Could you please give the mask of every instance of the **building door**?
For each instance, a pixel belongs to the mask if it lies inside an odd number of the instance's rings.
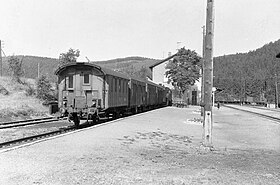
[[[192,91],[192,105],[197,105],[197,91]]]

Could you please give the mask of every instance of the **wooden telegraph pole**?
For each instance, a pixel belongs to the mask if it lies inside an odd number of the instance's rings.
[[[275,74],[275,109],[278,109],[278,77],[276,73]]]
[[[214,26],[214,10],[213,3],[214,5],[214,0],[207,0],[207,5],[206,26],[205,47],[204,74],[204,78],[205,76],[204,83],[204,117],[203,121],[204,133],[203,138],[204,136],[204,145],[209,147],[212,146],[212,128],[213,124],[212,113],[212,106],[214,102],[212,102],[212,98],[213,76],[213,48]]]

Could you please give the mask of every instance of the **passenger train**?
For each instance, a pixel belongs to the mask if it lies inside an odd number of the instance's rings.
[[[170,89],[152,82],[138,79],[91,63],[69,63],[58,68],[55,73],[58,77],[58,105],[62,114],[68,116],[69,120],[73,121],[76,126],[79,126],[81,119],[87,119],[96,122],[103,117],[118,117],[126,114],[130,112],[135,113],[155,108],[172,104],[172,97]]]

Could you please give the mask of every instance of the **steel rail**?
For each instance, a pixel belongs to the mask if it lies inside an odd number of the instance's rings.
[[[42,119],[31,120],[25,121],[27,120],[15,122],[11,123],[9,122],[2,124],[0,124],[0,129],[5,129],[9,128],[18,127],[24,126],[37,124],[50,122],[59,121],[59,119],[55,118],[49,118],[47,119],[46,118]]]
[[[35,140],[48,137],[55,135],[56,135],[68,132],[75,130],[77,129],[73,127],[69,127],[71,128],[65,128],[50,132],[40,134],[32,136],[25,137],[23,138],[13,140],[0,143],[0,148],[2,148],[6,146],[14,145],[18,143],[26,142]]]
[[[248,110],[236,108],[237,107],[233,107],[226,105],[222,105],[225,107],[230,108],[241,111],[249,113],[262,117],[267,118],[271,120],[273,120],[279,122],[280,122],[280,118],[275,117],[260,113]],[[273,112],[272,109],[271,111]]]
[[[54,119],[54,117],[43,117],[45,118],[40,118],[25,120],[12,121],[8,122],[1,122],[0,125],[4,125],[15,124],[27,122],[30,122],[43,120]]]

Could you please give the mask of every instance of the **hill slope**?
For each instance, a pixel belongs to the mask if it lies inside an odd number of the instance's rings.
[[[7,77],[0,77],[0,122],[15,120],[29,119],[35,117],[42,117],[48,115],[48,107],[42,105],[42,101],[38,100],[35,96],[30,96],[25,92],[28,88],[28,86],[21,84],[16,83],[11,80],[11,78]],[[25,83],[30,85],[34,87],[35,81],[36,80],[30,79],[22,79]]]
[[[19,55],[15,57],[18,57],[20,60],[23,59],[22,66],[23,66],[24,76],[25,78],[29,78],[36,79],[38,75],[38,64],[39,66],[39,73],[48,76],[49,79],[54,82],[55,80],[56,82],[57,78],[54,74],[54,72],[57,68],[59,60],[57,59],[43,57],[31,56],[21,56]],[[3,60],[3,76],[8,76],[10,75],[8,69],[8,57],[4,57]]]
[[[36,79],[38,75],[38,65],[39,67],[39,74],[43,74],[47,76],[52,82],[56,82],[57,78],[54,74],[54,73],[57,68],[59,63],[58,59],[42,57],[32,56],[17,56],[20,60],[23,59],[23,63],[24,77],[27,78],[31,78]],[[115,70],[125,73],[129,72],[130,71],[135,72],[140,71],[144,67],[147,71],[147,75],[151,77],[151,72],[149,68],[149,66],[153,64],[159,60],[140,57],[127,57],[125,58],[121,58],[105,61],[99,61],[93,62],[98,65]],[[3,60],[3,75],[5,76],[9,76],[8,65],[8,57],[4,57]]]
[[[227,55],[214,58],[214,86],[223,89],[228,98],[240,100],[246,100],[248,96],[253,97],[258,101],[266,100],[270,102],[274,101],[275,91],[275,75],[280,76],[280,60],[276,58],[276,54],[280,53],[280,40],[273,42],[271,42],[258,49],[244,53],[238,53],[234,55]]]

